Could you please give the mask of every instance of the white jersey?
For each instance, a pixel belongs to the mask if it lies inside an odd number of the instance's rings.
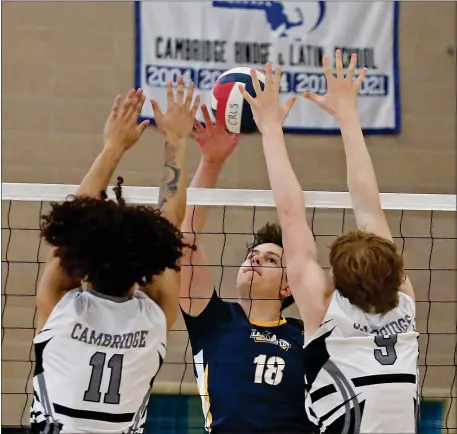
[[[335,290],[323,322],[310,341],[305,344],[305,380],[307,392],[305,407],[310,420],[318,425],[321,432],[327,432],[343,434],[376,433],[416,433],[416,417],[418,373],[417,367],[418,357],[418,334],[415,327],[415,305],[413,300],[403,293],[399,293],[399,306],[385,314],[368,314],[351,304],[339,291]]]
[[[146,411],[152,382],[161,367],[166,351],[166,319],[163,312],[156,303],[139,290],[132,299],[105,296],[91,289],[85,291],[75,290],[68,292],[54,308],[42,331],[34,338],[36,365],[33,381],[34,397],[31,410],[31,423],[34,428],[46,433],[141,433],[146,419]]]

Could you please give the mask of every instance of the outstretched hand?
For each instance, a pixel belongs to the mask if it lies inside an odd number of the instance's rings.
[[[201,96],[197,95],[193,103],[193,99],[195,87],[191,82],[188,88],[186,97],[184,99],[184,80],[181,75],[178,79],[176,99],[174,95],[173,86],[171,81],[167,81],[167,111],[163,114],[158,103],[153,98],[151,101],[156,123],[161,133],[168,137],[178,138],[179,139],[186,138],[191,134],[196,113],[198,109]]]
[[[266,63],[265,85],[262,92],[256,71],[257,70],[251,69],[251,76],[256,96],[254,97],[249,94],[243,85],[238,86],[244,98],[250,104],[254,119],[259,130],[262,134],[266,132],[267,128],[274,128],[281,127],[284,121],[288,115],[297,97],[290,97],[285,103],[281,103],[279,97],[281,71],[279,67],[275,70],[274,76],[272,73],[272,67],[271,63]]]
[[[236,147],[239,140],[239,136],[235,134],[230,134],[225,130],[224,126],[220,121],[216,121],[216,125],[213,125],[209,114],[208,107],[204,104],[201,108],[205,124],[205,128],[196,118],[194,121],[194,128],[196,129],[196,133],[192,132],[190,137],[195,140],[199,146],[201,154],[202,160],[207,163],[212,163],[223,164],[224,162]]]
[[[146,120],[138,125],[138,119],[145,100],[145,96],[141,88],[137,90],[131,89],[122,103],[122,95],[117,95],[115,99],[110,113],[104,127],[104,136],[105,146],[119,146],[124,151],[133,146],[140,138],[150,121]]]
[[[357,55],[352,53],[350,64],[345,77],[344,72],[341,51],[337,49],[336,54],[336,77],[333,75],[328,58],[324,56],[323,61],[323,67],[327,82],[327,93],[323,96],[318,95],[310,92],[305,92],[304,97],[318,104],[324,110],[333,116],[339,121],[341,116],[350,112],[357,112],[357,96],[361,85],[366,75],[367,69],[363,68],[356,80],[353,80],[355,71],[357,64]]]

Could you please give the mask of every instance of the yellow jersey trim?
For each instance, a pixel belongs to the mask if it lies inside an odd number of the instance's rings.
[[[269,322],[265,322],[250,320],[250,323],[257,326],[266,327],[274,327],[282,325],[286,323],[287,323],[286,319],[281,317],[282,318],[278,321]]]

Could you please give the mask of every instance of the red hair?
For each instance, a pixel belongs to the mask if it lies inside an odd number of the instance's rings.
[[[365,312],[386,313],[398,305],[398,291],[404,280],[404,268],[403,259],[393,242],[372,233],[356,230],[339,236],[332,244],[330,248],[330,263],[333,273],[335,286],[340,292],[345,297],[353,304]]]

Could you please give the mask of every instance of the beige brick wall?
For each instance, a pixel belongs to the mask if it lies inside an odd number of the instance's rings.
[[[8,2],[3,5],[3,91],[2,95],[3,180],[13,182],[78,183],[101,145],[101,133],[106,115],[115,94],[129,89],[133,84],[134,35],[133,4],[125,2]],[[382,191],[445,193],[454,192],[455,118],[455,57],[448,54],[447,49],[455,43],[454,3],[406,2],[401,5],[400,40],[401,88],[403,112],[403,134],[390,137],[368,137]],[[302,185],[307,189],[345,190],[343,153],[339,137],[291,136],[287,137],[288,148]],[[220,184],[223,188],[269,188],[258,135],[244,138],[235,154],[228,163]],[[160,139],[151,127],[137,146],[123,161],[119,170],[130,185],[158,185],[161,172]],[[192,146],[190,158],[190,173],[198,160],[196,146]]]
[[[3,65],[2,124],[2,182],[78,183],[100,148],[103,124],[114,95],[129,89],[133,83],[134,31],[133,4],[125,2],[11,2],[2,4]],[[455,193],[455,57],[446,51],[455,44],[455,5],[451,2],[406,2],[401,5],[400,36],[400,51],[403,133],[399,136],[367,138],[368,144],[373,157],[382,191],[421,193]],[[427,369],[423,376],[427,388],[449,391],[453,373],[455,340],[455,240],[436,240],[432,245],[430,239],[430,213],[405,213],[402,232],[406,238],[405,252],[408,268],[418,269],[410,273],[418,292],[418,323],[424,334],[421,341],[423,364],[427,345]],[[2,230],[2,247],[2,271],[2,326],[5,334],[2,342],[3,424],[16,425],[27,420],[25,388],[31,371],[30,346],[33,331],[13,327],[31,327],[34,316],[34,285],[41,268],[34,262],[44,257],[44,246],[38,251],[38,231]],[[338,137],[300,136],[288,135],[286,139],[291,158],[304,190],[346,190],[343,148]],[[239,147],[225,167],[220,184],[224,188],[269,188],[259,137],[251,136],[242,139]],[[126,157],[119,169],[129,185],[158,185],[161,174],[161,139],[151,127],[137,146]],[[188,338],[181,319],[172,334],[167,361],[183,363],[179,365],[166,364],[161,373],[162,384],[181,378],[184,368],[182,349]],[[244,237],[229,234],[223,258],[224,272],[222,295],[233,296],[234,274],[243,254]],[[3,202],[2,228],[10,226],[38,228],[38,205]],[[316,232],[335,235],[341,230],[342,212],[320,211],[316,216]],[[228,210],[226,232],[250,231],[252,210]],[[435,213],[433,227],[435,237],[455,237],[454,215]],[[206,244],[214,263],[220,263],[223,236],[207,236]],[[189,173],[195,169],[198,159],[197,147],[192,144],[189,159]],[[323,262],[332,237],[318,237]],[[209,227],[216,230],[221,228],[220,210],[213,213]],[[389,213],[394,231],[399,237],[400,213]],[[274,215],[274,211],[258,211],[257,225]],[[194,385],[191,369],[186,368],[185,383]],[[220,268],[214,280],[219,281]],[[421,235],[426,239],[412,239]]]

